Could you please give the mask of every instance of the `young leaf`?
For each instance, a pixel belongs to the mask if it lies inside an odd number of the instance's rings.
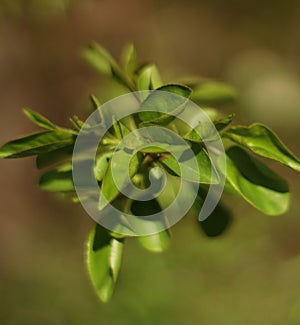
[[[121,262],[124,243],[124,239],[120,238],[116,238],[104,228],[99,225],[97,225],[91,232],[88,239],[87,248],[87,266],[89,275],[92,283],[98,296],[102,302],[108,302],[113,292],[119,273]]]
[[[183,153],[178,162],[173,155],[169,154],[164,155],[160,158],[160,162],[165,166],[172,171],[178,176],[188,181],[198,183],[213,184],[217,183],[219,179],[216,171],[206,151],[201,146],[197,145],[193,145],[192,150],[194,152],[197,163],[199,169],[195,170],[192,158],[188,155],[188,151]],[[180,172],[182,168],[182,173]]]
[[[183,137],[183,138],[192,142],[199,143],[203,142],[204,140],[207,141],[212,141],[216,138],[217,132],[218,131],[220,131],[228,126],[232,121],[234,117],[234,114],[231,114],[226,117],[222,119],[217,120],[213,122],[214,124],[206,122],[201,122],[193,129],[187,132]]]
[[[111,76],[113,71],[117,66],[117,64],[113,58],[108,51],[98,44],[94,42],[84,49],[83,53],[82,53],[85,60],[93,67],[102,74],[109,76]]]
[[[141,105],[141,109],[142,111],[138,114],[143,123],[167,124],[172,121],[175,117],[167,114],[173,113],[177,115],[183,110],[186,103],[191,93],[191,89],[185,86],[177,84],[171,84],[160,87],[150,94]],[[177,96],[170,95],[172,94],[179,95]]]
[[[93,109],[93,110],[97,110],[101,105],[99,99],[94,95],[90,95],[90,101],[92,105]]]
[[[28,109],[23,109],[24,114],[34,123],[43,128],[51,130],[58,128],[53,123],[46,118],[39,114],[27,108]]]
[[[67,164],[62,167],[50,171],[43,174],[40,179],[39,183],[39,187],[44,190],[52,192],[63,192],[74,191],[74,187],[72,175],[72,167],[71,163]]]
[[[21,138],[11,141],[3,145],[0,149],[0,158],[18,158],[36,155],[43,154],[60,148],[65,147],[74,143],[74,137],[71,133],[60,130],[54,130],[52,131],[45,131],[37,133]]]
[[[191,97],[191,100],[201,105],[212,105],[223,104],[234,101],[237,96],[237,92],[233,87],[221,82],[207,82],[196,86],[192,88],[193,90]]]
[[[98,207],[100,211],[110,202],[114,200],[119,194],[118,186],[115,183],[114,178],[112,172],[112,161],[110,161],[106,172],[102,182],[99,203]],[[118,183],[123,185],[121,186],[126,186],[126,177],[128,173],[127,166],[122,162],[127,160],[130,155],[121,149],[120,151],[114,152],[114,163],[118,165],[113,165],[114,169],[114,176],[118,179]],[[132,177],[136,174],[140,165],[140,160],[138,155],[134,155],[130,161],[129,170],[129,176]]]
[[[133,73],[136,67],[136,51],[134,46],[132,43],[125,45],[123,52],[121,56],[121,60],[123,68],[126,73],[131,74]]]
[[[96,179],[99,181],[102,181],[107,171],[109,165],[109,161],[112,154],[112,152],[107,152],[97,157],[94,170]]]
[[[231,187],[243,197],[247,201],[255,207],[266,214],[271,215],[278,215],[286,212],[289,202],[289,194],[288,185],[285,180],[276,174],[264,164],[248,154],[246,151],[238,147],[232,147],[227,150],[227,167],[226,178]]]
[[[139,91],[156,89],[162,86],[162,83],[160,75],[156,65],[152,64],[151,65],[147,65],[141,70],[137,79],[137,86]]]
[[[300,162],[298,158],[292,153],[288,149],[279,139],[275,133],[266,126],[261,124],[255,123],[248,127],[240,126],[236,126],[232,127],[225,132],[224,132],[223,136],[240,145],[245,147],[255,153],[262,156],[279,162],[297,171],[300,171]]]

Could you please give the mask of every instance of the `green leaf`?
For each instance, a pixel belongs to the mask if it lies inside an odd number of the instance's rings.
[[[109,152],[102,154],[97,157],[94,170],[96,178],[98,181],[102,181],[107,171],[109,165],[109,161],[112,154],[112,152]]]
[[[234,117],[234,114],[231,114],[226,117],[222,119],[217,120],[213,122],[214,124],[206,122],[201,122],[193,129],[187,132],[183,137],[183,138],[192,142],[199,143],[203,142],[204,141],[212,141],[216,140],[217,132],[222,130],[228,126],[232,121]]]
[[[139,216],[143,217],[141,227],[146,227],[147,232],[153,232],[154,234],[147,236],[142,236],[138,238],[139,241],[142,246],[149,251],[157,253],[165,250],[169,247],[170,243],[170,234],[167,229],[159,232],[156,232],[165,224],[165,220],[158,220],[154,221],[150,220],[147,220],[147,215],[155,214],[161,211],[161,208],[159,204],[156,199],[154,199],[147,201],[133,201],[131,207],[131,211],[135,216]]]
[[[205,149],[198,145],[193,144],[192,148],[191,148],[194,153],[199,169],[195,170],[192,158],[187,151],[182,154],[178,162],[174,156],[170,154],[162,155],[160,162],[178,176],[188,181],[199,183],[209,184],[213,184],[218,183],[219,179],[218,175]],[[180,166],[181,166],[183,173],[181,173]]]
[[[72,159],[73,147],[75,146],[71,145],[67,145],[67,146],[45,153],[39,154],[36,159],[36,165],[38,169],[43,169],[41,168],[47,167],[53,164],[64,162]]]
[[[192,88],[193,90],[191,97],[191,100],[201,105],[212,105],[223,104],[234,101],[237,97],[237,93],[235,89],[231,86],[221,82],[207,82],[196,86]]]
[[[88,239],[87,248],[87,266],[89,275],[92,283],[98,296],[102,302],[108,302],[112,295],[118,276],[121,264],[122,255],[124,243],[124,239],[120,238],[116,238],[104,228],[99,225],[97,225],[91,232]]]
[[[99,203],[98,207],[101,211],[107,204],[115,199],[119,195],[119,191],[117,186],[114,181],[112,173],[112,162],[110,159],[109,165],[106,172],[102,182]],[[118,180],[119,184],[122,184],[122,187],[126,186],[126,177],[128,173],[127,167],[124,163],[131,155],[122,150],[114,152],[114,164],[115,162],[114,171],[115,171],[114,175]],[[131,178],[135,175],[139,168],[140,164],[140,155],[135,155],[130,159],[129,170],[129,175]]]
[[[39,183],[39,187],[44,190],[46,190],[52,192],[63,192],[74,191],[74,187],[72,175],[72,165],[71,163],[63,165],[59,168],[50,171],[43,174],[40,179]]]
[[[247,201],[255,207],[266,214],[271,215],[278,215],[286,212],[289,204],[289,191],[287,182],[258,160],[251,156],[244,150],[238,147],[232,147],[227,150],[227,168],[226,177],[228,184]]]
[[[101,107],[100,101],[96,96],[92,94],[91,96],[90,94],[90,101],[92,105],[93,109],[93,110],[97,110],[100,106]]]
[[[82,54],[85,60],[100,73],[108,76],[112,76],[113,71],[117,66],[117,64],[113,58],[108,51],[101,46],[95,42],[93,42],[83,50]]]
[[[175,118],[175,117],[167,114],[179,114],[184,108],[185,104],[186,104],[191,93],[191,89],[183,85],[175,84],[171,84],[169,85],[165,85],[152,92],[144,101],[141,105],[141,110],[144,110],[139,113],[140,120],[141,119],[145,125],[145,123],[163,124],[167,124]],[[176,94],[177,96],[168,95],[168,93]]]
[[[43,128],[52,130],[58,128],[53,123],[46,118],[39,114],[27,108],[25,109],[23,109],[24,114],[34,123]]]
[[[56,130],[54,131],[45,131],[37,133],[21,138],[11,141],[3,145],[0,149],[0,158],[18,158],[36,155],[42,154],[73,144],[75,140],[73,135],[69,132],[65,132],[61,130]]]
[[[131,42],[130,44],[128,44],[124,47],[123,52],[121,56],[121,60],[123,68],[126,73],[131,74],[133,73],[136,67],[136,51],[134,46]]]
[[[248,127],[240,126],[236,126],[232,127],[225,132],[224,132],[223,136],[261,156],[277,161],[284,165],[289,167],[297,171],[300,171],[300,162],[298,158],[282,143],[274,132],[264,125],[256,123]]]
[[[198,222],[202,231],[209,237],[215,237],[223,234],[230,224],[232,220],[232,216],[230,212],[220,201],[213,211],[204,221]],[[201,208],[203,204],[203,201],[208,192],[200,188],[194,207],[196,207],[197,215],[198,216]]]
[[[139,91],[156,89],[162,86],[162,83],[160,75],[156,65],[152,64],[151,64],[144,66],[139,73],[137,80],[137,86]]]

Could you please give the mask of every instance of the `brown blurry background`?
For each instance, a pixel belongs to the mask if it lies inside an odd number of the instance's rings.
[[[300,324],[300,177],[294,172],[275,166],[276,170],[289,180],[292,193],[291,209],[285,216],[273,217],[264,216],[240,200],[225,198],[234,211],[234,219],[230,229],[221,237],[214,239],[207,238],[199,230],[194,220],[185,219],[174,227],[172,245],[168,252],[158,255],[144,252],[133,239],[127,243],[119,282],[111,303],[104,305],[97,301],[89,282],[84,265],[83,243],[93,223],[80,206],[65,203],[38,189],[36,185],[39,175],[32,158],[0,161],[1,200],[0,257],[0,324],[209,324]],[[296,0],[279,1],[197,0],[178,1],[146,0],[0,0],[0,80],[1,144],[11,139],[37,130],[21,113],[21,107],[29,107],[45,115],[58,124],[67,125],[68,116],[75,114],[83,117],[89,110],[88,93],[97,93],[102,100],[106,99],[107,83],[83,62],[80,56],[80,49],[91,40],[96,40],[118,56],[125,42],[134,41],[141,59],[155,61],[161,69],[166,82],[182,75],[197,75],[227,81],[236,86],[240,93],[238,103],[226,109],[237,113],[237,121],[249,124],[255,120],[266,123],[279,133],[283,140],[299,157],[300,96],[300,2]]]

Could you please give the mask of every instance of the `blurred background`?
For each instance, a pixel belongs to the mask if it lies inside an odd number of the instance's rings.
[[[80,206],[63,202],[38,189],[36,185],[39,175],[32,158],[0,161],[1,200],[0,255],[0,323],[5,325],[34,324],[209,324],[300,324],[300,177],[294,172],[275,166],[276,170],[290,182],[292,200],[289,212],[280,217],[268,217],[258,212],[240,199],[225,197],[226,204],[233,209],[234,217],[231,226],[221,237],[209,238],[205,236],[192,218],[186,218],[172,228],[173,239],[171,248],[165,253],[157,255],[145,252],[135,240],[129,240],[126,246],[119,282],[112,301],[105,306],[99,302],[89,282],[85,268],[83,247],[87,234],[93,223]],[[66,126],[69,115],[75,114],[84,117],[89,108],[88,93],[98,93],[102,101],[106,99],[107,83],[83,62],[79,51],[91,40],[96,40],[118,57],[125,42],[133,41],[142,60],[151,60],[158,64],[166,81],[185,75],[198,75],[232,83],[240,93],[238,102],[225,110],[237,113],[237,121],[249,124],[254,121],[264,122],[278,132],[286,144],[299,156],[300,70],[300,2],[296,0],[279,1],[197,0],[0,0],[0,80],[1,144],[13,138],[35,131],[35,127],[21,114],[21,107],[29,107],[45,115],[55,122]]]

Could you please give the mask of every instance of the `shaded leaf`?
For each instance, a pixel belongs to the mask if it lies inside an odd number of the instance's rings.
[[[243,146],[255,153],[262,156],[279,162],[297,171],[300,171],[300,162],[298,158],[282,143],[274,132],[264,125],[256,123],[248,127],[240,126],[236,126],[232,127],[225,132],[224,132],[223,136],[238,144]]]
[[[72,155],[74,146],[72,145],[67,145],[67,146],[45,153],[39,154],[36,159],[36,165],[38,169],[43,169],[41,168],[47,167],[53,164],[60,163],[72,159]]]
[[[232,147],[227,150],[227,167],[226,178],[231,187],[243,197],[247,201],[255,207],[266,214],[273,215],[278,215],[286,212],[289,202],[289,191],[287,182],[258,160],[251,156],[245,151],[238,147]]]
[[[88,239],[87,248],[87,266],[89,275],[92,283],[99,298],[104,302],[109,301],[115,286],[120,268],[124,243],[124,239],[120,238],[116,238],[104,228],[99,225],[97,225],[91,232]]]

